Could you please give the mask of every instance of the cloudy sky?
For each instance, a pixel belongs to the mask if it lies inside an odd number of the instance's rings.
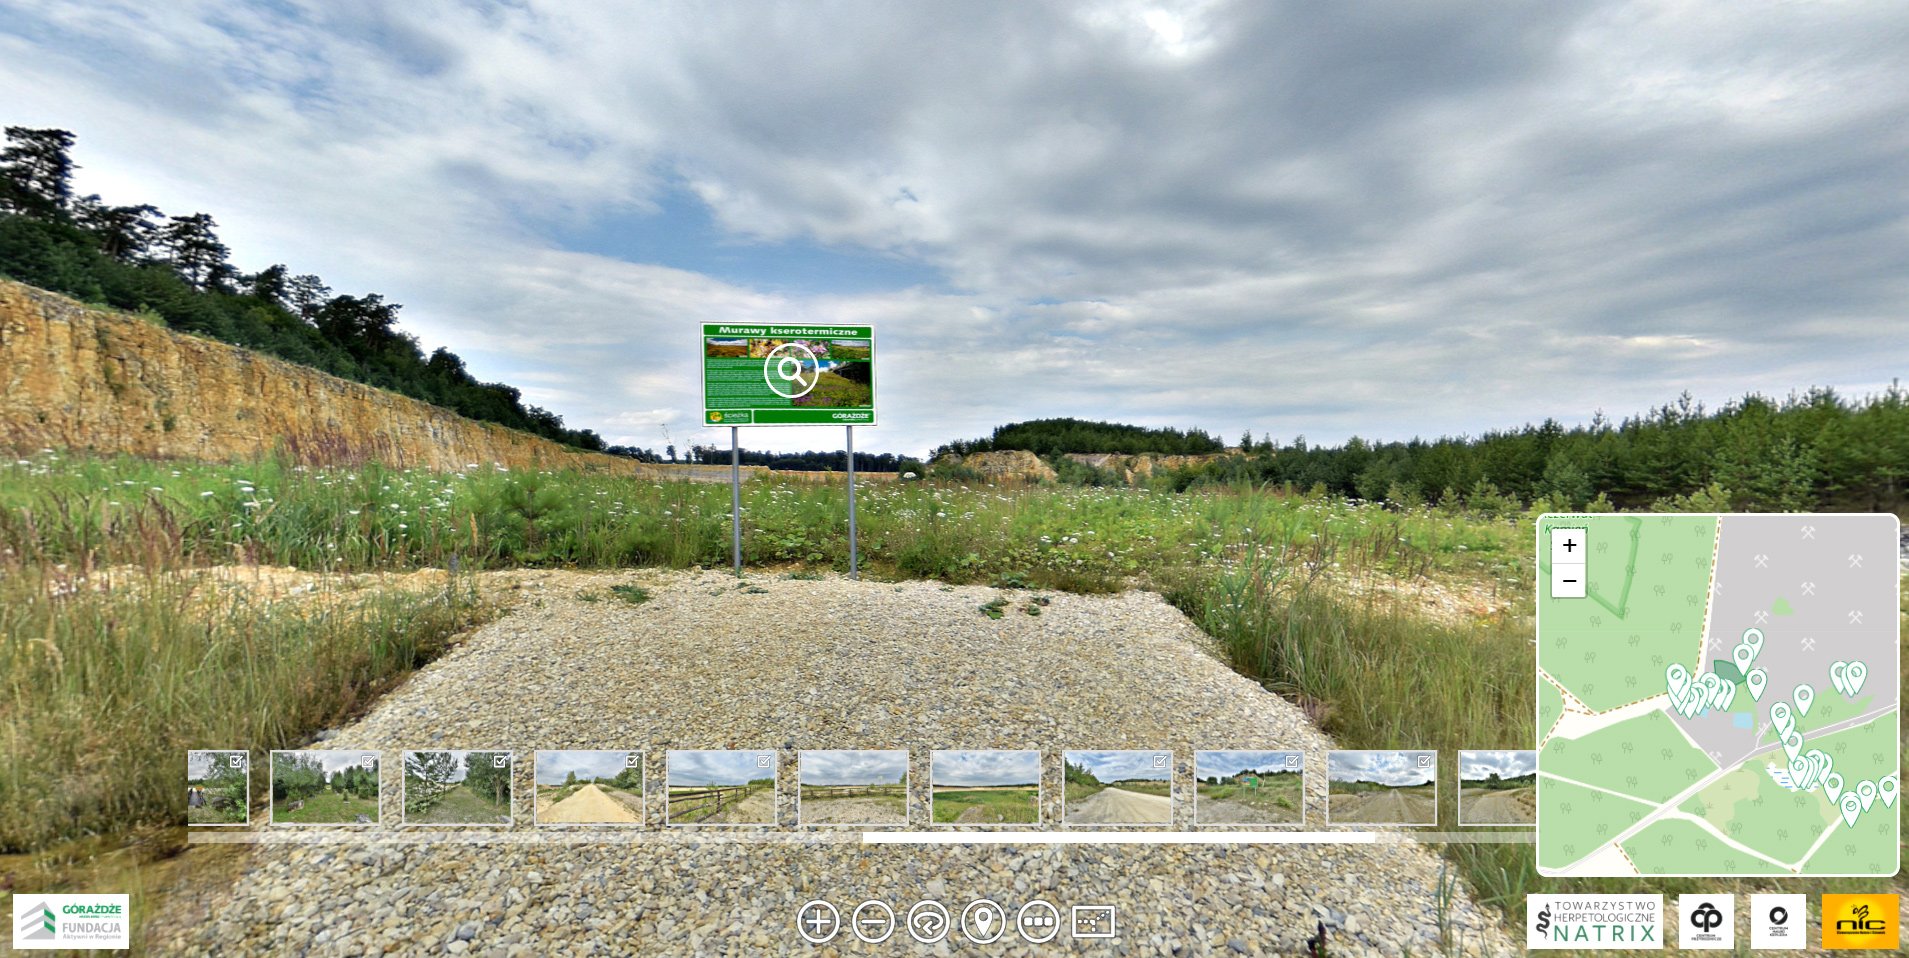
[[[1085,769],[1101,782],[1112,782],[1124,780],[1165,780],[1170,777],[1171,769],[1170,753],[1130,750],[1111,751],[1069,751],[1064,753],[1065,761]],[[1155,770],[1153,763],[1154,756],[1168,756],[1167,766]]]
[[[1459,773],[1461,780],[1485,780],[1494,772],[1502,778],[1513,778],[1536,773],[1536,752],[1532,750],[1462,750],[1459,754]]]
[[[936,786],[1036,785],[1041,781],[1040,752],[1032,750],[940,750],[932,753],[931,782]]]
[[[1421,785],[1436,780],[1436,753],[1427,751],[1331,751],[1328,756],[1328,774],[1331,781],[1358,781],[1375,782],[1391,786]],[[1421,765],[1420,759],[1424,756],[1433,756],[1429,764]]]
[[[1195,777],[1202,779],[1215,776],[1225,778],[1249,769],[1265,774],[1286,772],[1286,757],[1300,753],[1285,751],[1257,751],[1230,750],[1226,751],[1197,751]]]
[[[188,781],[202,781],[210,773],[214,759],[234,754],[244,755],[248,753],[213,750],[189,750],[187,774]]]
[[[630,752],[619,750],[538,750],[535,759],[535,782],[540,785],[563,785],[572,771],[581,779],[613,778],[626,768],[626,759]]]
[[[474,369],[616,442],[710,441],[699,420],[695,324],[708,320],[878,323],[882,422],[865,447],[913,453],[1014,419],[1067,414],[1328,440],[1466,432],[1552,415],[1568,421],[1641,410],[1688,389],[1704,401],[1825,384],[1864,393],[1909,370],[1902,302],[1909,298],[1909,5],[1898,3],[1473,2],[1274,4],[1234,0],[1112,0],[1090,3],[559,4],[553,1],[11,0],[0,7],[0,88],[33,92],[8,99],[3,122],[74,130],[81,192],[215,215],[243,270],[283,261],[349,292],[382,291],[426,346],[452,346]],[[838,447],[838,430],[748,430],[759,448]]]
[[[908,766],[908,753],[904,750],[819,750],[799,752],[799,783],[806,785],[852,785],[893,784],[902,781]]]
[[[378,753],[337,750],[305,750],[277,753],[287,755],[296,755],[308,760],[316,758],[328,780],[331,775],[348,767],[362,764],[366,758],[373,760],[373,770],[377,770]]]
[[[667,783],[669,787],[720,785],[743,785],[754,779],[776,778],[776,761],[772,752],[725,750],[670,750],[667,757]],[[761,757],[769,758],[766,766],[757,764]]]

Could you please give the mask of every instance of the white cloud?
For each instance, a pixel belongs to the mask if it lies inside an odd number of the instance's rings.
[[[1322,439],[1449,432],[1646,409],[1688,388],[1706,400],[1820,384],[1861,391],[1889,381],[1909,357],[1898,314],[1909,285],[1909,84],[1896,49],[1909,13],[1893,2],[1715,8],[1671,2],[1294,7],[1239,2],[731,8],[717,6],[310,2],[267,8],[214,3],[21,0],[0,15],[0,87],[36,91],[6,121],[77,131],[81,190],[216,216],[245,269],[278,261],[405,304],[405,327],[610,440],[661,445],[663,413],[680,447],[699,430],[692,324],[707,317],[881,322],[884,423],[864,446],[913,452],[1017,418],[1071,414]],[[655,215],[672,187],[699,197],[741,265],[728,279],[556,248],[549,235],[594,219]],[[847,294],[750,282],[747,263],[777,243],[878,251],[928,267],[945,283]],[[833,448],[838,430],[751,430],[751,446]]]

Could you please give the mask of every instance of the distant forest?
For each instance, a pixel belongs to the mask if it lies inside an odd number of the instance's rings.
[[[442,406],[468,418],[501,424],[579,448],[653,461],[658,457],[647,450],[609,446],[591,429],[567,429],[560,415],[523,402],[518,388],[474,379],[458,356],[442,347],[425,356],[414,337],[396,328],[399,304],[386,302],[380,294],[337,294],[318,277],[275,264],[255,274],[240,273],[228,262],[229,251],[217,236],[213,217],[204,213],[167,216],[151,205],[112,206],[96,195],[72,196],[71,132],[9,126],[0,156],[0,276],[101,304],[154,316],[170,328],[213,338]]]
[[[1284,446],[1265,439],[1251,445],[1250,454],[1213,463],[1195,479],[1283,484],[1369,500],[1399,503],[1545,503],[1560,509],[1678,507],[1701,511],[1902,510],[1909,501],[1909,393],[1897,382],[1879,394],[1853,400],[1819,388],[1778,401],[1753,394],[1709,412],[1687,394],[1675,402],[1613,424],[1600,413],[1588,425],[1566,428],[1555,421],[1469,437],[1373,443],[1356,438],[1334,447],[1310,447],[1302,437]]]
[[[844,471],[846,464],[845,451],[812,451],[781,453],[745,449],[739,452],[740,465],[763,466],[773,470],[814,471]],[[856,452],[856,470],[872,472],[913,472],[920,474],[926,470],[917,458],[889,453],[872,453]],[[725,465],[730,462],[730,449],[711,444],[690,446],[687,462]]]
[[[989,438],[952,442],[937,448],[930,458],[949,453],[964,455],[987,451],[1024,450],[1043,456],[1072,453],[1161,454],[1192,455],[1222,452],[1223,444],[1218,438],[1198,429],[1153,428],[1069,418],[1052,418],[1015,423],[997,427]]]

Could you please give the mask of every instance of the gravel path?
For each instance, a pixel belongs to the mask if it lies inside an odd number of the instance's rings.
[[[525,806],[511,830],[264,830],[234,886],[180,890],[146,927],[161,955],[378,954],[579,955],[952,954],[965,940],[922,947],[900,933],[881,946],[843,937],[817,948],[796,937],[793,919],[803,901],[824,897],[847,915],[862,899],[883,899],[900,914],[918,898],[938,898],[954,912],[985,896],[1013,911],[1029,900],[1119,907],[1119,942],[995,943],[988,954],[1284,954],[1301,952],[1319,914],[1333,918],[1333,955],[1436,953],[1438,857],[1421,845],[862,845],[859,830],[795,828],[796,749],[910,748],[912,826],[947,831],[928,822],[928,760],[932,748],[1043,749],[1045,822],[1060,822],[1062,749],[1173,748],[1174,827],[1191,830],[1193,750],[1302,748],[1312,766],[1308,802],[1323,809],[1327,740],[1295,707],[1227,668],[1186,618],[1150,593],[1094,597],[1055,594],[1037,617],[1023,612],[1030,594],[985,588],[755,577],[743,586],[724,574],[646,572],[516,574],[524,599],[323,743],[329,747],[517,749],[520,804],[533,801],[531,749],[645,749],[648,827],[536,831]],[[774,748],[780,756],[779,828],[661,828],[666,748]],[[1499,919],[1460,891],[1448,919],[1462,953],[1514,954]],[[607,591],[620,582],[643,584],[653,599],[633,607]],[[386,761],[385,821],[398,822],[395,762]],[[1005,619],[987,619],[976,607],[999,595],[1011,600]]]
[[[1071,804],[1066,811],[1066,821],[1070,824],[1169,824],[1171,820],[1171,800],[1165,796],[1151,795],[1110,787],[1097,792],[1088,798]]]
[[[636,823],[640,822],[635,808],[613,797],[593,783],[584,785],[567,798],[537,813],[536,820],[540,823]]]

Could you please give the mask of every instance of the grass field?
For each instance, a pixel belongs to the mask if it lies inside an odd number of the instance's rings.
[[[406,824],[505,824],[512,814],[509,801],[494,801],[459,783],[446,791],[433,806],[421,812],[406,811],[404,819]]]
[[[938,824],[1030,824],[1039,822],[1038,788],[1012,789],[957,789],[937,788],[932,793],[932,820]]]
[[[13,775],[0,783],[0,851],[38,852],[82,835],[123,833],[130,824],[178,821],[177,756],[187,747],[272,748],[334,723],[442,648],[445,638],[488,614],[451,575],[431,594],[367,591],[285,609],[243,596],[210,596],[174,576],[182,568],[239,561],[339,572],[531,566],[721,566],[728,561],[728,488],[593,474],[502,471],[482,463],[455,474],[381,468],[309,469],[269,460],[232,466],[41,454],[0,466],[0,634],[32,637],[0,647],[0,671],[15,706],[1,718],[17,759]],[[1344,748],[1532,748],[1535,707],[1530,646],[1532,515],[1384,508],[1264,488],[1199,487],[1186,491],[922,482],[858,486],[862,575],[1090,592],[1136,586],[1158,590],[1222,645],[1235,668],[1304,707]],[[768,478],[745,486],[744,560],[798,574],[847,567],[842,488]],[[1517,915],[1527,891],[1697,890],[1686,882],[1538,881],[1529,845],[1443,845],[1479,898]],[[104,569],[126,570],[147,584],[108,592],[94,588]],[[1834,880],[1796,883],[1810,893],[1854,888]],[[1441,820],[1456,822],[1453,799],[1442,799]]]
[[[1264,821],[1275,822],[1300,821],[1303,810],[1302,774],[1262,774],[1258,788],[1252,788],[1239,784],[1196,784],[1196,802],[1221,802],[1243,806],[1265,816]]]
[[[379,819],[378,802],[368,799],[354,799],[333,791],[327,790],[305,799],[301,807],[295,810],[289,809],[290,802],[274,802],[271,820],[275,823],[312,824],[353,824],[361,814],[376,823]]]

